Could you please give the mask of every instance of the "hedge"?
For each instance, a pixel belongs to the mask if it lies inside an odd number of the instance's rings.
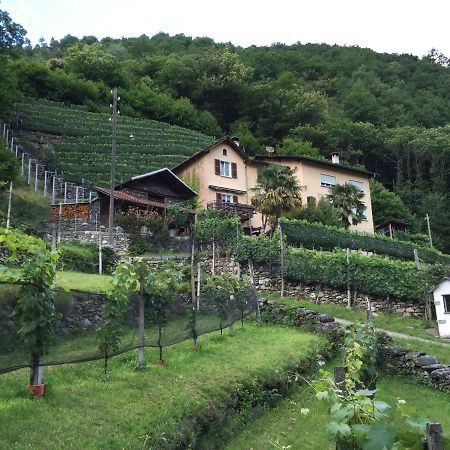
[[[287,243],[296,246],[303,246],[307,248],[329,250],[336,248],[360,250],[407,260],[414,260],[414,249],[417,249],[419,257],[423,262],[432,263],[437,263],[450,265],[450,255],[445,255],[434,249],[418,246],[407,242],[389,238],[379,235],[357,232],[331,226],[327,226],[302,220],[296,220],[282,219],[282,228],[287,240]]]
[[[98,264],[99,260],[98,251],[98,245],[87,243],[81,243],[77,241],[66,241],[61,244],[58,249],[60,253],[59,266],[59,270],[74,271],[88,273],[98,273],[99,269]],[[102,265],[103,273],[108,274],[113,272],[117,261],[117,257],[113,249],[109,247],[102,247]]]
[[[440,265],[424,265],[419,272],[416,268],[415,263],[390,259],[385,257],[373,256],[369,257],[354,253],[350,253],[349,262],[350,286],[362,292],[382,297],[389,295],[394,298],[410,300],[419,300],[423,294],[440,281],[445,273],[445,267]],[[345,251],[330,252],[302,249],[291,249],[286,255],[285,278],[291,280],[298,281],[308,284],[322,284],[337,288],[347,288],[347,267]]]

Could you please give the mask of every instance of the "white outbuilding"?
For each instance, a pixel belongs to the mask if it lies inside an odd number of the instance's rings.
[[[432,291],[434,302],[436,314],[436,318],[440,337],[445,338],[450,338],[450,276],[443,279]]]

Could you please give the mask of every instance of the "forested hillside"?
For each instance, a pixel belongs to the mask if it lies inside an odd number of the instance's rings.
[[[229,44],[216,43],[210,39],[160,33],[152,37],[143,36],[132,38],[98,40],[93,35],[79,39],[70,35],[31,47],[25,43],[23,30],[15,27],[16,40],[1,39],[0,89],[1,117],[14,118],[14,103],[28,97],[40,98],[84,106],[90,111],[109,113],[110,87],[118,86],[121,98],[120,108],[123,115],[162,121],[191,128],[210,136],[218,136],[225,133],[237,134],[250,154],[261,152],[265,145],[274,145],[279,153],[327,157],[331,151],[338,150],[344,163],[363,166],[377,173],[378,181],[399,196],[394,196],[377,186],[379,194],[375,216],[386,218],[387,209],[392,218],[410,221],[415,232],[425,232],[424,216],[428,212],[437,244],[443,249],[450,250],[450,107],[450,61],[436,50],[421,58],[410,55],[380,54],[368,49],[317,44],[303,44],[240,48]]]

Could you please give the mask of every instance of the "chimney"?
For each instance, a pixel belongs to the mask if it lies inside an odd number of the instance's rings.
[[[240,147],[240,141],[239,137],[235,136],[232,136],[231,139],[236,146]]]
[[[339,164],[340,162],[339,154],[338,152],[335,152],[331,153],[331,162],[334,164]]]

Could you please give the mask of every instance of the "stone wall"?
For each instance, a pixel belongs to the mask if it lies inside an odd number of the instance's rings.
[[[405,349],[393,346],[385,346],[379,354],[380,368],[383,370],[394,375],[399,375],[412,376],[437,388],[450,391],[450,366],[445,364],[440,364],[436,357],[428,355],[424,352],[415,352]],[[286,325],[303,326],[320,333],[335,333],[332,338],[335,345],[339,347],[339,325],[332,316],[312,311],[302,307],[298,308],[273,302],[274,301],[260,300],[260,306],[262,318],[270,322]]]
[[[300,282],[285,280],[285,296],[302,297],[320,303],[333,303],[343,305],[347,305],[347,292],[339,289],[323,285],[308,285]],[[425,313],[425,305],[411,301],[412,302],[394,299],[387,300],[370,295],[371,308],[373,312],[393,312],[405,316],[423,317]],[[254,266],[254,276],[256,289],[261,291],[276,292],[281,292],[281,285],[280,270],[279,265],[259,264]],[[231,258],[221,258],[216,263],[216,271],[226,270],[237,272],[237,268],[238,264]],[[365,293],[352,291],[351,295],[352,299],[352,305],[366,309],[367,302]],[[204,270],[211,274],[211,259],[204,257],[201,263]],[[241,273],[249,275],[249,269],[247,264],[242,264],[240,268]]]
[[[436,387],[450,391],[450,366],[445,364],[440,364],[436,357],[428,355],[424,352],[412,352],[406,349],[397,347],[385,347],[382,352],[381,365],[382,369],[394,375],[404,374],[405,375],[412,375]]]

